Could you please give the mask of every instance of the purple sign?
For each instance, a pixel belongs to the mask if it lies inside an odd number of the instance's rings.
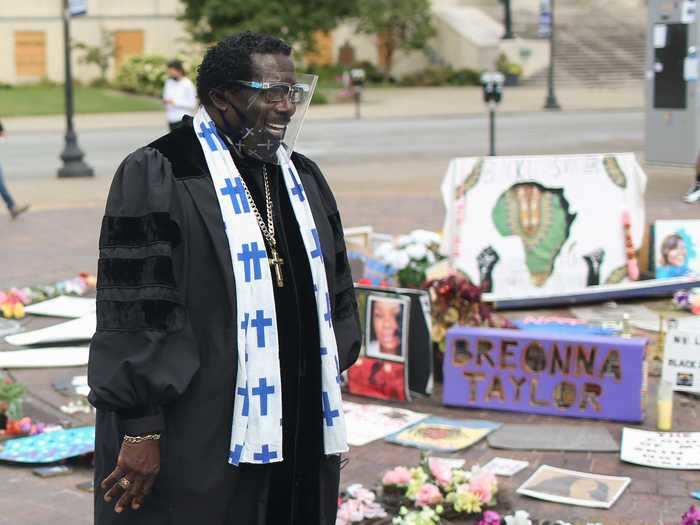
[[[444,371],[443,403],[447,405],[573,417],[639,422],[643,420],[642,397],[646,339],[531,332],[458,326],[447,331]]]

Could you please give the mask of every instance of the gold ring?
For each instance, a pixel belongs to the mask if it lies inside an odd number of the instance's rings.
[[[125,478],[121,478],[118,482],[118,484],[122,489],[127,490],[130,486],[131,483],[130,480],[124,477]]]

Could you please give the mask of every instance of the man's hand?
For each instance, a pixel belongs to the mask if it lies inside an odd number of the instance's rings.
[[[172,105],[174,104],[174,100],[170,99],[162,99],[162,103],[165,105]]]
[[[160,468],[160,449],[159,442],[155,440],[148,440],[138,443],[122,443],[116,467],[112,473],[101,482],[100,487],[106,491],[104,499],[108,502],[121,494],[115,506],[115,510],[118,514],[130,505],[133,510],[137,510],[142,506],[144,497],[150,494]]]

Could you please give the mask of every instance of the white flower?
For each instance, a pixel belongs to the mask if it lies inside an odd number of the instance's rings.
[[[398,270],[402,270],[408,266],[410,262],[410,258],[407,252],[403,250],[396,252],[393,266]]]
[[[414,243],[414,238],[410,235],[403,235],[398,237],[396,243],[398,247],[403,248],[409,245]]]
[[[418,260],[422,259],[427,256],[428,252],[427,248],[421,244],[413,244],[406,247],[405,250],[408,255],[411,259]]]
[[[513,516],[505,516],[504,519],[507,525],[532,525],[532,523],[527,512],[522,510],[517,510]]]
[[[380,259],[385,259],[387,255],[395,251],[394,246],[389,242],[381,244],[374,250],[374,256]]]
[[[418,229],[420,230],[414,230],[410,235],[414,241],[425,245],[438,244],[441,242],[441,237],[436,233],[431,231]]]

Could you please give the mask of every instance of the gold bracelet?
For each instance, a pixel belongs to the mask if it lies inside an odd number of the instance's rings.
[[[162,435],[158,434],[148,434],[150,435],[138,436],[133,436],[125,435],[123,439],[124,442],[130,444],[136,444],[151,440],[154,441],[158,441]]]

